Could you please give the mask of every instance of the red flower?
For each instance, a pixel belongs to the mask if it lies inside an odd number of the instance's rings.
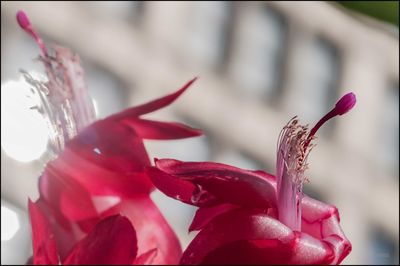
[[[250,171],[222,164],[209,162],[185,162],[169,159],[155,160],[156,166],[146,169],[156,187],[169,196],[191,205],[199,206],[189,230],[201,230],[182,255],[181,264],[338,264],[351,252],[351,245],[340,228],[338,210],[333,206],[302,195],[302,185],[305,179],[304,172],[307,166],[307,156],[311,148],[310,143],[319,127],[332,117],[344,114],[355,105],[355,95],[350,93],[339,100],[334,109],[321,119],[310,132],[306,126],[299,126],[297,119],[292,119],[282,131],[278,143],[276,177],[261,171]]]
[[[104,208],[104,203],[96,206],[96,201],[92,203],[91,197],[110,196],[127,199],[133,199],[139,196],[148,195],[153,189],[153,185],[144,172],[145,166],[150,166],[150,162],[143,143],[143,139],[160,138],[166,139],[191,137],[201,135],[200,131],[188,128],[181,124],[144,120],[139,117],[142,111],[152,111],[165,106],[174,100],[190,86],[194,80],[192,80],[175,93],[143,105],[131,108],[120,113],[98,121],[85,128],[70,140],[66,142],[65,146],[56,159],[48,163],[45,171],[42,175],[40,181],[40,190],[42,197],[52,205],[59,207],[62,213],[70,220],[77,221],[91,218],[98,215],[100,208]],[[101,201],[100,197],[95,199]]]
[[[148,131],[150,137],[180,138],[199,135],[199,131],[193,130],[180,125],[165,123],[165,128],[162,122],[154,122],[159,128],[149,126],[149,130],[139,127],[141,131],[140,136],[136,132],[134,123],[142,120],[132,115],[137,109],[132,108],[116,115],[96,122],[85,129],[67,143],[56,159],[48,163],[40,179],[40,193],[42,202],[58,220],[54,225],[61,225],[79,238],[79,233],[70,229],[69,222],[76,222],[84,232],[90,231],[97,222],[104,217],[115,214],[122,214],[129,218],[137,231],[139,250],[139,254],[153,248],[159,248],[154,264],[175,263],[180,259],[181,251],[179,241],[149,196],[153,186],[143,169],[150,164],[142,139]],[[191,81],[178,92],[137,108],[146,106],[154,108],[169,103],[183,92],[193,81]],[[61,254],[65,254],[71,248],[67,246]],[[66,238],[62,236],[60,241]],[[161,130],[166,128],[165,133]]]
[[[44,102],[37,108],[47,119],[53,130],[51,147],[57,157],[48,163],[39,181],[40,198],[37,203],[50,223],[61,261],[67,260],[73,246],[83,238],[85,244],[94,237],[89,237],[103,218],[117,214],[125,215],[135,228],[138,242],[138,253],[143,262],[146,255],[152,257],[151,262],[155,264],[176,264],[181,256],[181,248],[177,238],[156,206],[148,196],[154,188],[144,169],[151,165],[142,139],[178,139],[201,135],[200,131],[178,123],[156,121],[144,119],[141,116],[167,106],[176,100],[196,79],[190,81],[176,92],[150,102],[124,111],[93,123],[94,113],[90,98],[87,92],[79,57],[67,49],[59,46],[54,47],[55,54],[51,56],[39,35],[34,30],[25,14],[21,11],[16,14],[21,27],[35,39],[41,50],[41,59],[44,63],[48,80],[47,82],[38,81],[24,73],[27,80],[41,97]],[[146,252],[154,250],[154,255]]]

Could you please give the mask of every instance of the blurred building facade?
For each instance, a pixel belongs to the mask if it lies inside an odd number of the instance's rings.
[[[16,10],[23,9],[29,14],[33,23],[48,40],[70,47],[82,57],[87,74],[90,91],[97,103],[99,117],[103,117],[118,110],[171,91],[194,76],[201,76],[196,85],[173,106],[153,117],[182,120],[204,130],[207,137],[168,144],[148,143],[151,154],[157,157],[170,157],[186,160],[210,160],[234,164],[239,167],[261,169],[274,173],[277,137],[282,127],[296,114],[303,123],[313,124],[332,107],[336,100],[347,91],[356,92],[358,103],[352,112],[329,123],[319,136],[316,147],[309,158],[310,166],[308,172],[311,182],[306,185],[306,192],[339,208],[343,229],[353,244],[353,252],[343,263],[379,264],[398,263],[399,229],[399,181],[398,177],[399,151],[399,51],[398,30],[363,17],[357,16],[325,2],[117,2],[2,3],[2,78],[14,78],[19,68],[35,68],[24,61],[36,57],[37,50],[33,45],[25,49],[16,43],[29,42],[17,29],[14,16]],[[36,179],[32,179],[21,188],[22,177],[14,177],[19,165],[2,152],[2,197],[23,209],[27,198],[36,188]],[[190,217],[182,219],[164,210],[178,204],[159,195],[154,197],[180,235],[184,235]],[[26,175],[38,174],[42,165],[34,162],[23,170]],[[190,216],[194,212],[179,205],[178,209]],[[16,195],[11,188],[22,189],[23,197]],[[188,238],[182,242],[187,245]]]

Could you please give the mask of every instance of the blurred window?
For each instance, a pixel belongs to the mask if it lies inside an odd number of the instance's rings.
[[[321,36],[316,36],[302,37],[295,35],[301,39],[297,46],[292,48],[297,50],[292,52],[293,59],[291,59],[292,64],[291,68],[294,68],[290,72],[291,76],[286,78],[290,79],[290,92],[288,102],[289,110],[296,110],[296,112],[303,121],[308,121],[313,124],[317,122],[322,116],[330,110],[335,103],[336,99],[342,95],[337,95],[337,89],[340,85],[338,85],[340,68],[340,57],[336,48],[329,42]],[[330,120],[321,130],[320,134],[326,136],[332,131],[334,121]]]
[[[140,23],[141,16],[143,12],[144,8],[144,1],[84,1],[78,4],[88,8],[92,12],[96,14],[96,16],[106,19],[120,20],[121,19],[128,20],[132,20],[135,22]]]
[[[370,251],[368,255],[370,261],[372,265],[394,265],[399,263],[398,252],[396,248],[396,244],[393,239],[384,233],[384,232],[377,228],[374,228],[370,236]]]
[[[231,52],[229,75],[238,90],[242,93],[243,97],[250,97],[271,100],[278,94],[281,83],[284,59],[286,52],[286,37],[287,27],[285,18],[273,9],[264,5],[260,7],[255,5],[248,5],[243,7],[237,19],[233,40],[234,45]]]
[[[385,106],[383,110],[381,122],[381,134],[380,138],[383,143],[382,147],[382,151],[380,154],[382,162],[384,162],[384,167],[391,170],[395,175],[398,179],[399,169],[399,127],[399,87],[398,82],[392,82],[389,87],[386,91]]]
[[[84,66],[86,74],[87,85],[89,89],[90,96],[92,97],[96,111],[96,118],[102,118],[120,111],[125,108],[129,107],[129,97],[132,93],[121,81],[110,72],[101,67],[97,65],[93,65],[85,64]],[[88,62],[88,60],[84,60],[84,62]]]
[[[217,69],[224,59],[227,45],[226,41],[228,37],[232,7],[232,2],[223,1],[219,2],[191,2],[191,9],[195,9],[197,11],[192,13],[186,18],[185,35],[181,40],[184,44],[185,49],[182,51],[187,59],[188,65],[195,66],[197,70],[201,67],[208,70],[211,68]]]

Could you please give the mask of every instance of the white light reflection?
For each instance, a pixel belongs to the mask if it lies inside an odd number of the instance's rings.
[[[121,200],[121,198],[116,196],[93,196],[92,199],[94,205],[96,209],[99,213],[103,212],[119,203]]]
[[[17,214],[13,211],[4,206],[1,206],[1,241],[6,241],[12,239],[17,232],[19,230],[20,226],[18,219]]]
[[[96,100],[94,99],[92,99],[93,106],[95,111],[95,115],[98,116],[98,105]]]
[[[1,85],[1,146],[5,153],[12,158],[21,162],[29,162],[39,158],[46,150],[49,137],[48,128],[44,119],[37,111],[31,108],[37,105],[39,100],[37,96],[30,91],[30,85],[22,78],[17,81],[8,81]],[[35,73],[31,76],[38,76]]]

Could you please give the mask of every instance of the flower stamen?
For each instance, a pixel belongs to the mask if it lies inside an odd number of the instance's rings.
[[[72,138],[76,135],[94,120],[95,114],[92,101],[86,89],[86,85],[83,74],[83,70],[80,64],[80,60],[78,56],[67,49],[60,46],[53,46],[51,50],[52,55],[50,56],[42,38],[34,29],[27,16],[24,11],[18,11],[16,16],[18,23],[23,30],[33,37],[33,38],[38,45],[41,53],[40,60],[44,63],[47,80],[37,80],[29,75],[26,71],[22,71],[26,81],[32,86],[32,90],[39,95],[41,101],[36,108],[46,120],[48,124],[51,138],[51,142],[50,146],[54,153],[58,153],[64,148],[65,142]]]
[[[278,138],[277,153],[277,159],[276,172],[278,184],[278,211],[279,220],[293,230],[301,231],[301,211],[302,189],[303,183],[309,179],[303,174],[308,168],[307,160],[310,152],[315,145],[310,143],[315,139],[315,134],[318,130],[325,122],[338,115],[343,115],[353,108],[356,102],[355,94],[349,93],[341,98],[336,104],[334,108],[329,112],[309,131],[308,125],[300,125],[298,121],[297,117],[292,118],[282,130]]]
[[[48,55],[47,49],[42,39],[38,33],[34,30],[26,14],[22,11],[18,11],[16,15],[17,21],[21,28],[33,37],[40,48],[41,52],[43,57],[47,59]]]
[[[305,147],[307,148],[313,137],[320,127],[326,122],[332,118],[338,115],[342,115],[346,113],[351,110],[354,106],[356,102],[356,97],[354,93],[351,92],[346,94],[336,103],[335,107],[322,118],[318,121],[318,123],[314,126],[310,132],[306,142]]]

